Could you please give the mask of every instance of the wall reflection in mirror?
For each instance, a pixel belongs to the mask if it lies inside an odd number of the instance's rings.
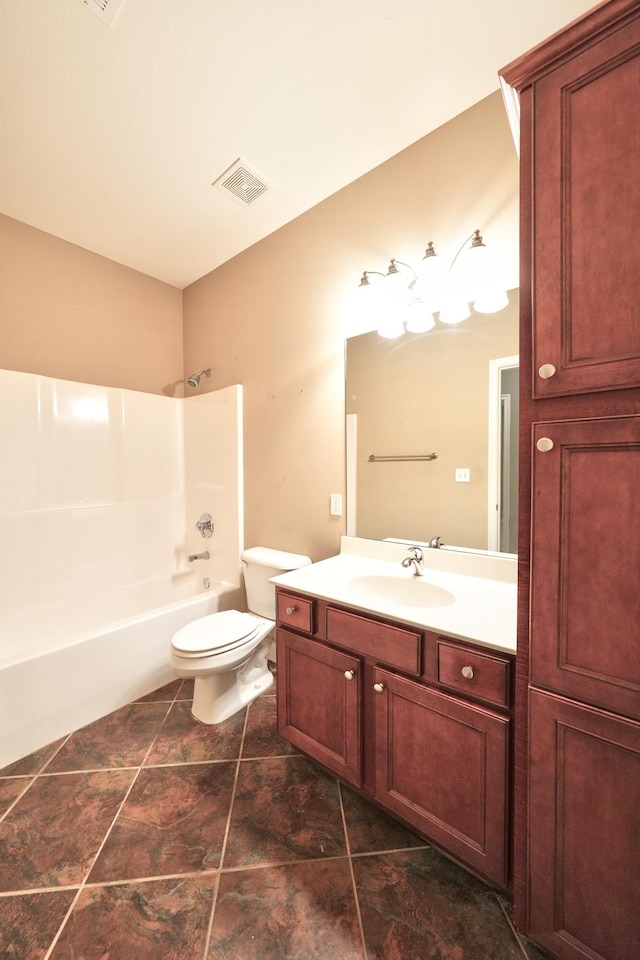
[[[468,320],[455,327],[438,326],[426,333],[408,334],[396,340],[385,339],[375,331],[350,338],[346,343],[347,485],[347,534],[366,538],[414,540],[427,543],[437,535],[448,545],[513,553],[517,550],[518,289],[509,290],[507,307],[495,314],[472,313]],[[468,480],[459,480],[460,471],[468,471]],[[437,458],[423,459],[434,452]]]

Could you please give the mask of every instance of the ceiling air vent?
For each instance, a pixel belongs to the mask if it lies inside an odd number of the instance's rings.
[[[83,4],[101,20],[111,27],[124,1],[125,0],[80,0]]]
[[[238,159],[211,185],[244,206],[250,205],[269,189],[269,186],[262,177],[252,170],[242,161]]]

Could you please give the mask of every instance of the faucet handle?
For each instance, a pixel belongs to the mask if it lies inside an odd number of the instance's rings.
[[[417,560],[423,560],[423,552],[420,546],[415,545],[408,548],[408,552]]]

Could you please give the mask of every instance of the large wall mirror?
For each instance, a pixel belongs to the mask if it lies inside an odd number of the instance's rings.
[[[375,331],[348,339],[346,346],[347,486],[347,534],[372,539],[399,539],[426,542],[439,535],[446,545],[513,553],[517,552],[518,289],[509,291],[509,305],[496,314],[471,313],[471,317],[457,326],[438,325],[426,334],[406,334],[394,340],[384,339]]]

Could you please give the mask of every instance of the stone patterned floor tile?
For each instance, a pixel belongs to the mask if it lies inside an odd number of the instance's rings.
[[[60,890],[0,898],[0,957],[10,960],[43,960],[64,918],[76,895],[77,890]]]
[[[0,777],[15,776],[24,776],[37,775],[46,765],[63,743],[66,738],[62,738],[18,760],[0,770]]]
[[[427,848],[410,852],[359,857],[353,863],[363,925],[368,960],[406,960],[413,957],[422,960],[523,960],[522,953],[494,892],[482,883],[432,848]]]
[[[365,799],[341,784],[340,787],[351,854],[381,852],[416,847],[429,846],[428,842],[420,837]]]
[[[347,858],[318,862],[303,862],[287,866],[261,868],[222,875],[214,917],[208,960],[296,960],[363,960],[364,955]]]
[[[222,763],[143,768],[140,773],[88,878],[91,883],[190,873],[215,869],[219,864],[231,802],[236,763]]]
[[[243,758],[254,758],[272,756],[291,755],[297,752],[290,744],[278,735],[276,727],[276,697],[266,697],[255,700],[249,707],[247,724],[244,739],[242,753]]]
[[[33,781],[31,777],[17,777],[0,781],[0,818],[4,816],[11,806]]]
[[[164,703],[135,703],[123,707],[73,733],[45,769],[47,773],[90,769],[139,766],[158,732],[167,713],[168,705]]]
[[[196,879],[190,878],[150,881],[135,884],[88,887],[83,890],[53,950],[50,960],[199,960],[204,957],[207,933],[216,880],[212,875]]]
[[[179,692],[183,684],[183,680],[178,678],[157,689],[139,698],[134,702],[138,703],[151,702],[169,702],[173,701]]]
[[[184,700],[193,701],[194,683],[194,679],[186,679],[181,681],[181,685],[176,699],[183,701]]]
[[[220,724],[212,725],[202,724],[191,715],[191,704],[184,701],[176,701],[172,706],[149,754],[145,764],[172,764],[233,759],[239,758],[245,719],[246,708]]]
[[[121,770],[39,777],[0,823],[0,891],[19,891],[38,888],[77,885],[84,879],[125,795],[133,780],[135,772]]]
[[[223,867],[284,862],[292,860],[345,856],[346,846],[341,816],[337,782],[302,756],[241,761]]]

